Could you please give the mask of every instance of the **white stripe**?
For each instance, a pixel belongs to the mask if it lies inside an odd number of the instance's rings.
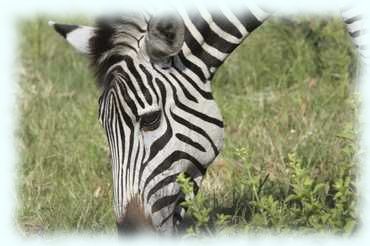
[[[222,61],[226,58],[229,54],[224,53],[209,45],[204,40],[202,35],[193,24],[190,19],[186,12],[183,10],[181,10],[180,14],[183,18],[184,22],[186,26],[189,30],[191,34],[194,38],[202,47],[207,53],[219,60]]]
[[[244,37],[249,34],[248,33],[248,32],[241,22],[239,20],[228,7],[224,4],[220,4],[220,7],[222,11],[225,16],[238,30]]]
[[[167,79],[170,80],[172,85],[176,88],[179,102],[199,112],[203,112],[205,108],[212,108],[214,101],[212,100],[207,100],[203,101],[200,103],[193,102],[186,98],[182,89],[176,80],[170,76],[166,76]],[[197,98],[197,99],[201,99],[202,97],[192,85],[184,80],[179,79],[179,80],[191,94]],[[212,113],[207,115],[212,116]]]
[[[181,72],[190,78],[190,79],[194,81],[194,82],[202,91],[206,92],[211,93],[211,85],[210,80],[207,80],[205,84],[205,82],[200,80],[200,79],[193,71],[188,68],[185,67],[185,66],[179,58],[176,58],[175,61],[176,66],[180,68],[181,68]],[[187,79],[176,70],[175,69],[171,72],[173,72],[177,78],[179,78],[180,81],[187,81]]]
[[[144,146],[138,150],[140,151],[138,156],[138,162],[136,168],[134,172],[134,191],[138,192],[139,188],[139,176],[140,168],[142,164],[143,163],[139,162],[141,160],[143,160]],[[143,145],[142,138],[139,138],[138,145],[139,147],[139,144]]]
[[[369,44],[367,42],[367,41],[369,37],[368,38],[368,34],[366,35],[361,35],[355,38],[352,38],[353,42],[357,45],[361,46]]]
[[[361,15],[359,14],[363,12],[356,6],[350,6],[352,7],[346,10],[343,10],[342,13],[341,13],[344,19],[349,19],[356,16]]]
[[[248,3],[247,4],[249,9],[252,13],[260,22],[263,22],[271,15],[263,10],[252,1],[248,1]]]
[[[356,46],[362,46],[366,48],[364,49],[360,49],[358,48],[357,50],[360,55],[361,56],[366,59],[369,57],[370,52],[367,46],[368,44],[369,33],[367,31],[367,27],[365,26],[365,22],[362,9],[360,9],[358,5],[354,5],[356,6],[351,6],[341,12],[342,17],[344,21],[346,21],[352,18],[360,16],[361,18],[357,20],[350,24],[346,24],[347,29],[349,33],[353,33],[357,31],[360,31],[360,35],[356,37],[351,37],[353,42]]]
[[[129,190],[134,193],[136,192],[136,191],[133,186],[134,186],[134,180],[135,172],[134,168],[135,164],[141,165],[135,162],[136,156],[139,151],[138,146],[140,138],[134,138],[133,140],[133,144],[131,157],[131,161],[129,169]]]
[[[136,106],[138,111],[143,110],[148,106],[148,104],[145,99],[143,93],[140,88],[137,82],[137,78],[133,75],[127,65],[126,61],[124,60],[118,64],[121,65],[124,71],[128,74],[131,81],[136,91],[138,98],[140,98],[144,105],[142,108],[141,106],[137,100],[135,95],[134,94],[130,95],[135,103]],[[129,87],[127,86],[128,91],[131,91]],[[138,68],[134,65],[136,70],[138,70]]]
[[[119,127],[116,128],[118,136],[113,136],[118,139],[116,148],[118,152],[118,159],[116,156],[118,163],[117,162],[118,170],[118,174],[117,172],[118,181],[116,181],[119,190],[118,197],[118,201],[121,207],[121,208],[125,208],[128,202],[129,197],[126,192],[131,189],[129,187],[125,187],[126,179],[126,172],[129,170],[128,165],[129,165],[128,160],[129,154],[122,155],[124,147],[128,149],[130,137],[128,134],[134,134],[134,132],[126,125],[122,115],[121,109],[118,106],[116,109],[118,113],[118,117],[119,117],[116,121],[120,120],[122,124],[123,130],[126,134],[123,145],[122,141],[121,134]],[[119,89],[117,84],[116,90],[113,91],[116,93],[117,100],[120,102],[124,101]],[[117,122],[113,121],[114,125],[115,126]],[[127,151],[124,152],[127,153]],[[116,117],[116,112],[115,115]]]
[[[222,39],[226,40],[226,41],[231,43],[238,44],[241,42],[241,39],[236,38],[236,37],[231,34],[226,32],[217,25],[212,18],[212,17],[205,7],[203,5],[199,5],[198,8],[201,15],[207,22],[208,23],[211,30]]]
[[[190,62],[196,65],[201,68],[202,72],[206,78],[209,78],[210,76],[209,70],[208,69],[204,62],[200,59],[192,54],[188,46],[187,46],[185,42],[182,50],[189,55],[186,56],[186,57]]]
[[[188,80],[184,79],[184,77],[179,73],[175,70],[173,73],[174,77],[176,77],[184,86],[189,92],[192,95],[196,98],[199,99],[204,97],[200,94],[200,93]],[[171,76],[168,76],[168,77],[172,82],[173,80],[173,85],[178,84],[178,82],[174,80]],[[207,90],[203,90],[203,91],[208,92],[210,91],[210,88],[207,88]],[[201,86],[198,85],[198,86],[201,90]]]
[[[350,24],[347,24],[348,31],[352,33],[359,30],[363,30],[363,25],[361,24],[363,24],[361,20],[357,20],[359,21],[356,21]]]
[[[204,83],[193,71],[187,68],[185,68],[182,72],[193,80],[202,90],[206,92],[211,93],[210,83],[208,79],[206,84],[204,84]]]

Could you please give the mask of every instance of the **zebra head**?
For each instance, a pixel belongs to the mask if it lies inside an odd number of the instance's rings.
[[[182,18],[176,11],[165,14],[151,15],[144,13],[129,13],[122,17],[98,20],[95,27],[50,23],[69,43],[79,51],[88,55],[96,72],[98,83],[103,90],[99,102],[99,119],[106,133],[112,160],[114,209],[119,230],[127,231],[150,227],[158,231],[172,232],[181,219],[185,210],[179,205],[184,198],[176,181],[178,175],[183,172],[192,179],[195,194],[196,193],[208,166],[216,157],[223,145],[223,122],[218,108],[212,96],[209,79],[199,75],[188,58],[191,54],[184,43],[189,35]]]

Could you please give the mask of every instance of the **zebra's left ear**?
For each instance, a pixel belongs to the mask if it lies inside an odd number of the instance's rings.
[[[48,24],[54,28],[56,32],[57,32],[62,36],[78,51],[85,54],[89,54],[90,52],[90,44],[89,46],[90,41],[95,35],[95,28],[87,26],[72,25],[64,24],[59,24],[49,20]]]
[[[157,61],[162,61],[169,57],[177,54],[181,50],[184,40],[185,26],[182,19],[179,14],[172,12],[162,13],[156,16],[154,16],[150,19],[148,27],[148,34],[146,38],[146,49],[149,56],[152,60]]]

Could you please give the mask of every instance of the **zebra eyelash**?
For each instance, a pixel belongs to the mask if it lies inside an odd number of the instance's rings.
[[[141,116],[140,117],[140,128],[144,131],[152,131],[158,128],[161,121],[161,111],[159,110],[157,111],[155,111],[144,114]]]

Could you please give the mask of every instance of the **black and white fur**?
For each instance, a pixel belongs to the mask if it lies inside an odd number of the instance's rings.
[[[153,228],[158,231],[172,232],[181,220],[184,212],[180,205],[184,198],[176,181],[177,175],[183,172],[190,177],[194,185],[194,194],[198,190],[205,172],[222,148],[223,144],[223,123],[221,115],[211,91],[211,80],[216,71],[230,54],[251,32],[257,28],[269,17],[271,13],[256,5],[248,4],[234,6],[226,4],[210,6],[200,5],[160,14],[149,14],[145,12],[131,12],[115,18],[99,20],[95,27],[50,23],[68,42],[80,52],[88,55],[95,70],[102,94],[99,100],[99,118],[106,132],[112,159],[114,205],[118,226],[124,231],[129,231],[144,227]],[[357,24],[361,21],[355,13],[343,11],[343,16],[356,45],[362,50],[367,49],[360,40],[361,32]]]

